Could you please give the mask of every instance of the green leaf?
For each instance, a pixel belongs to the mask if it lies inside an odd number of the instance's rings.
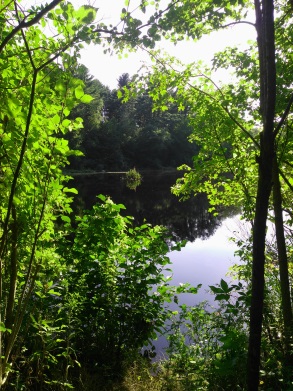
[[[80,85],[76,87],[74,91],[75,92],[75,96],[78,100],[79,99],[84,95],[84,91],[82,87],[82,85],[81,87]]]
[[[66,129],[71,123],[71,120],[67,119],[64,119],[62,122],[62,127],[63,125]]]
[[[215,300],[224,300],[228,301],[230,297],[228,294],[218,294],[215,296]]]
[[[52,289],[51,288],[48,292],[49,294],[57,296],[61,296],[61,294],[60,293],[55,291]]]
[[[93,7],[88,5],[86,6],[81,6],[76,12],[76,18],[86,24],[89,24],[93,22],[96,16],[96,9]]]
[[[41,298],[41,299],[46,297],[44,294],[38,291],[36,291],[35,294]]]
[[[217,294],[218,293],[223,293],[223,289],[219,287],[215,286],[209,286],[209,287],[212,291],[212,292]]]
[[[69,223],[71,223],[71,218],[70,220],[69,216],[62,215],[61,218],[64,222]]]
[[[52,122],[57,125],[59,124],[61,119],[59,115],[57,114],[55,114],[52,118]]]
[[[107,200],[107,197],[101,194],[100,194],[96,197],[99,199],[104,202]]]
[[[36,280],[35,283],[39,288],[43,288],[43,285],[40,281]]]
[[[68,108],[64,108],[63,112],[64,116],[68,116],[70,114],[70,110]]]
[[[226,293],[230,291],[230,290],[226,281],[222,279],[221,278],[220,285],[224,292],[226,292]]]
[[[72,188],[64,187],[63,191],[66,192],[75,193],[73,194],[78,194],[78,190],[74,188]]]
[[[11,333],[11,329],[6,328],[3,322],[0,322],[0,332],[7,332]]]
[[[84,94],[80,100],[81,102],[86,104],[91,102],[94,98],[90,95],[86,94]]]

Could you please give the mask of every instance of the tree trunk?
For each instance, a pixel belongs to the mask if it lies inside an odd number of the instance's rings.
[[[282,197],[281,190],[278,167],[277,159],[275,156],[273,171],[273,201],[275,220],[275,226],[278,257],[280,279],[281,295],[282,311],[284,326],[284,338],[285,354],[287,359],[287,363],[291,362],[290,356],[291,347],[290,345],[292,337],[292,310],[288,266],[288,262],[285,238],[283,217],[282,210]]]
[[[265,253],[266,224],[272,181],[272,172],[269,167],[272,160],[272,152],[270,155],[269,150],[262,153],[260,158],[258,188],[255,215],[253,231],[253,255],[252,278],[252,292],[250,314],[250,330],[248,356],[248,378],[247,382],[249,391],[257,391],[259,382],[260,355],[261,345],[262,320],[263,314],[264,290],[264,275]]]
[[[259,0],[255,0],[256,24],[258,39],[258,43],[260,74],[260,106],[263,122],[263,129],[260,141],[259,173],[253,232],[253,254],[252,277],[252,290],[250,314],[250,327],[248,355],[247,387],[248,391],[257,391],[259,384],[259,377],[263,312],[264,289],[265,246],[267,217],[272,184],[272,172],[274,153],[274,126],[276,91],[275,45],[274,28],[274,4],[273,0],[265,0],[261,2]]]

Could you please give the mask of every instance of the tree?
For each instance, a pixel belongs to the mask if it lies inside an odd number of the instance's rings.
[[[89,74],[89,70],[83,65],[78,65],[74,72],[74,76],[83,81],[84,85],[84,92],[93,98],[90,103],[84,103],[80,102],[71,112],[69,118],[71,119],[82,118],[83,127],[76,132],[70,132],[66,134],[66,137],[69,141],[70,148],[81,151],[86,156],[78,157],[72,157],[70,160],[70,167],[74,169],[79,169],[87,165],[88,163],[87,159],[91,159],[94,161],[95,156],[99,155],[99,136],[97,129],[102,126],[103,119],[103,112],[105,96],[109,93],[107,88],[102,85],[98,80],[93,78],[93,76]]]
[[[182,167],[189,170],[184,180],[178,183],[173,191],[184,196],[194,192],[207,192],[213,204],[237,203],[243,206],[246,216],[253,221],[253,241],[252,294],[251,299],[247,386],[249,390],[258,390],[264,293],[265,283],[264,279],[266,227],[272,188],[274,188],[274,206],[279,258],[284,326],[285,345],[288,357],[292,356],[290,341],[292,337],[292,314],[282,209],[290,210],[290,206],[283,203],[282,194],[287,194],[291,178],[285,166],[292,164],[286,152],[291,140],[288,131],[291,121],[290,109],[292,104],[291,81],[283,70],[288,58],[288,45],[291,35],[291,26],[287,2],[262,1],[220,2],[222,4],[203,2],[200,7],[196,1],[172,2],[168,11],[164,14],[157,13],[158,21],[151,29],[152,34],[161,34],[176,40],[187,36],[198,40],[202,35],[239,23],[248,23],[257,30],[257,45],[251,45],[250,50],[242,53],[235,48],[229,49],[214,58],[214,68],[234,66],[239,83],[220,87],[213,83],[209,69],[194,69],[190,66],[180,73],[175,71],[174,61],[167,65],[167,61],[160,59],[147,85],[158,108],[163,107],[170,98],[170,92],[176,87],[177,101],[184,109],[187,105],[192,116],[190,120],[194,127],[194,135],[190,137],[197,142],[201,148],[198,156],[194,157],[194,168]],[[256,19],[255,23],[245,20],[248,8],[254,8]],[[278,8],[278,16],[275,17],[274,7]]]
[[[24,332],[23,320],[29,318],[29,308],[38,301],[33,298],[44,295],[40,286],[46,286],[46,295],[55,295],[48,278],[58,279],[63,268],[62,262],[55,251],[56,222],[70,220],[68,215],[71,211],[69,194],[77,192],[65,186],[64,182],[68,179],[62,174],[62,170],[72,152],[63,136],[67,132],[79,129],[82,125],[82,120],[78,117],[73,120],[68,116],[77,103],[87,104],[92,101],[92,97],[84,91],[84,82],[71,76],[78,73],[77,59],[83,42],[100,44],[103,38],[113,39],[117,46],[124,38],[127,43],[137,41],[133,35],[136,30],[135,21],[131,18],[125,21],[124,27],[131,26],[125,32],[101,23],[94,23],[97,11],[93,6],[82,6],[76,11],[71,3],[63,0],[54,0],[47,4],[25,8],[17,1],[2,1],[0,13],[1,22],[0,65],[1,72],[0,85],[1,93],[0,138],[1,188],[0,219],[0,389],[6,383],[14,363],[18,359],[20,330]],[[86,74],[77,74],[90,83]],[[99,87],[96,82],[91,84],[93,88]],[[93,122],[100,120],[96,117]],[[81,106],[82,111],[87,109]]]
[[[95,18],[96,11],[93,7],[85,6],[76,11],[71,4],[60,0],[55,0],[45,6],[41,5],[26,10],[16,1],[4,1],[1,6],[0,78],[1,100],[0,132],[1,136],[0,152],[1,158],[0,251],[0,389],[5,384],[13,364],[13,357],[21,328],[33,294],[37,293],[37,281],[41,284],[46,280],[46,273],[53,268],[58,275],[61,265],[55,254],[54,247],[55,225],[57,218],[70,219],[65,215],[71,211],[68,193],[77,192],[66,187],[63,183],[67,178],[62,174],[62,170],[72,152],[69,150],[68,143],[62,136],[69,130],[78,129],[81,125],[81,119],[72,120],[67,117],[77,102],[88,103],[93,99],[83,91],[83,82],[72,77],[71,69],[75,67],[80,43],[92,35],[93,27],[89,25]],[[47,27],[53,36],[48,35]]]
[[[248,371],[248,390],[258,390],[264,291],[265,247],[266,226],[272,187],[277,230],[284,324],[287,355],[291,359],[292,315],[288,276],[287,249],[281,208],[291,216],[292,181],[291,130],[292,81],[288,66],[291,56],[292,29],[290,4],[271,0],[206,2],[188,1],[171,1],[166,8],[160,9],[160,1],[155,1],[152,14],[146,22],[141,21],[147,5],[143,0],[140,7],[141,19],[135,18],[129,7],[122,9],[120,28],[94,22],[97,9],[86,5],[76,11],[70,2],[54,0],[47,5],[23,9],[17,1],[5,1],[1,7],[2,39],[0,43],[1,91],[1,187],[3,195],[0,206],[1,219],[0,246],[0,300],[1,304],[0,355],[0,387],[6,382],[12,363],[12,354],[29,303],[39,278],[46,279],[46,266],[55,260],[57,270],[61,265],[54,255],[54,222],[59,214],[66,222],[70,218],[63,214],[70,211],[66,195],[70,190],[62,184],[62,168],[70,154],[66,140],[57,137],[69,130],[81,127],[82,119],[72,120],[68,117],[76,102],[89,103],[92,99],[84,90],[84,82],[71,78],[70,69],[75,68],[81,42],[101,43],[104,37],[116,50],[143,45],[151,49],[162,36],[175,41],[187,36],[197,40],[205,34],[239,23],[248,23],[256,29],[257,41],[243,54],[233,48],[214,58],[214,67],[234,65],[239,81],[220,88],[213,83],[207,69],[196,72],[196,78],[190,65],[180,75],[164,61],[158,62],[156,70],[150,79],[148,88],[157,107],[165,109],[176,100],[178,110],[187,111],[190,123],[197,128],[192,137],[200,146],[199,154],[194,160],[195,171],[190,168],[183,182],[177,186],[182,194],[195,190],[207,192],[214,204],[236,202],[243,205],[247,218],[253,219],[253,260]],[[248,8],[253,8],[256,16],[255,24],[245,20]],[[55,35],[44,34],[47,26]],[[131,93],[127,87],[124,93]]]
[[[79,358],[88,369],[107,367],[111,376],[119,376],[127,358],[136,354],[138,350],[150,343],[155,336],[155,332],[161,330],[167,317],[168,309],[163,310],[165,300],[169,301],[172,294],[172,289],[168,284],[168,278],[164,277],[163,271],[170,262],[166,255],[169,249],[164,238],[166,234],[163,227],[150,227],[147,223],[133,228],[131,217],[122,217],[120,211],[124,206],[120,204],[115,204],[104,196],[100,195],[97,203],[90,212],[81,217],[76,216],[77,224],[73,241],[67,241],[60,249],[69,270],[67,274],[68,286],[68,296],[63,298],[64,312],[73,312],[71,327],[79,331],[72,342],[73,347]]]
[[[77,132],[71,132],[65,136],[69,139],[71,148],[81,150],[85,156],[70,159],[72,168],[78,170],[90,169],[95,171],[108,170],[124,170],[134,166],[144,169],[168,167],[175,167],[183,163],[190,163],[192,155],[196,152],[196,146],[191,144],[187,139],[191,132],[186,113],[181,111],[174,105],[170,105],[169,110],[164,112],[152,112],[152,99],[144,93],[123,103],[119,97],[120,91],[130,83],[130,76],[124,73],[118,80],[120,90],[115,89],[111,91],[102,86],[100,82],[89,75],[88,71],[83,65],[78,68],[79,78],[85,82],[84,90],[94,98],[89,105],[81,103],[72,111],[70,118],[82,117],[84,127]]]

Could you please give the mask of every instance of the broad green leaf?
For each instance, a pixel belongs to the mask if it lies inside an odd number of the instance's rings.
[[[64,119],[62,122],[62,127],[63,125],[66,129],[71,123],[71,120],[67,119]]]
[[[52,289],[51,288],[48,292],[48,294],[50,294],[56,296],[61,296],[61,293],[59,292],[57,292]]]
[[[55,114],[52,118],[52,122],[57,125],[59,124],[61,119],[59,115],[57,114]]]
[[[76,87],[74,91],[75,93],[75,97],[78,99],[82,99],[80,98],[84,95],[84,91],[82,87],[82,85],[81,87],[80,85]]]
[[[220,284],[220,285],[223,290],[223,292],[228,292],[230,291],[227,283],[225,280],[221,279]]]
[[[91,95],[85,94],[81,97],[80,101],[83,103],[89,103],[94,99]]]
[[[64,108],[63,112],[64,116],[68,116],[70,114],[70,110],[68,108]]]
[[[227,294],[218,294],[215,296],[215,300],[229,300],[230,296]]]
[[[63,191],[66,192],[75,193],[73,194],[78,194],[78,190],[74,188],[72,188],[64,187]]]
[[[68,223],[72,222],[71,221],[70,217],[63,215],[62,214],[61,218],[64,222]]]
[[[214,293],[223,293],[223,289],[219,287],[215,286],[209,286],[209,287],[212,291]]]
[[[12,330],[8,328],[6,328],[4,324],[2,323],[4,322],[0,322],[0,332],[6,332],[11,333]]]

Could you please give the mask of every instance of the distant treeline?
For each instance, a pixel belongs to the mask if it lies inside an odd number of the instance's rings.
[[[197,151],[196,145],[189,142],[188,138],[192,130],[188,123],[186,112],[179,111],[175,105],[164,112],[158,111],[153,112],[151,98],[146,94],[139,95],[123,104],[117,96],[117,89],[111,90],[91,75],[86,67],[80,66],[77,77],[83,80],[85,84],[85,92],[94,98],[90,104],[80,104],[72,111],[72,118],[81,117],[83,121],[83,128],[68,135],[71,148],[80,150],[84,156],[72,157],[70,168],[77,170],[93,170],[97,171],[106,170],[127,170],[133,167],[140,169],[151,169],[174,168],[182,164],[190,164]],[[123,74],[118,80],[118,89],[127,85],[131,80],[128,74]]]

